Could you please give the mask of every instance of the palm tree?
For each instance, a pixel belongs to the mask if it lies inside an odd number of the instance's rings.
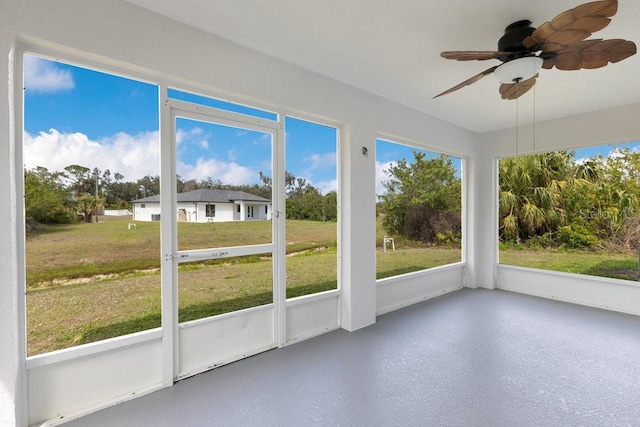
[[[518,242],[535,235],[554,230],[562,221],[565,216],[562,193],[567,184],[573,180],[573,152],[561,151],[509,158],[501,160],[499,166],[499,217],[501,238]]]

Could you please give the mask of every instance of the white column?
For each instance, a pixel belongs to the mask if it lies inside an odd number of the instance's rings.
[[[16,157],[15,151],[19,145],[22,126],[21,105],[14,105],[13,90],[17,91],[17,98],[21,99],[22,78],[18,75],[13,83],[7,69],[12,68],[12,73],[15,77],[20,65],[13,62],[15,51],[12,47],[12,3],[0,18],[0,83],[0,140],[4,141],[0,146],[0,196],[4,202],[0,204],[0,223],[3,224],[0,241],[0,289],[0,425],[5,426],[27,425],[26,378],[24,363],[25,354],[24,295],[24,286],[21,282],[24,278],[24,265],[21,261],[24,257],[24,223],[17,218],[18,207],[22,205],[22,194],[18,194],[16,188],[18,177],[22,175],[22,157]]]
[[[476,179],[477,169],[477,159],[475,157],[464,158],[463,169],[463,203],[462,207],[463,211],[462,221],[463,233],[463,260],[465,263],[463,274],[463,287],[473,288],[477,287],[476,266],[476,239],[477,226],[476,222],[477,216],[475,210],[477,203],[476,193],[477,185]]]
[[[375,243],[375,136],[373,129],[353,127],[341,129],[340,136],[340,198],[341,202],[340,233],[340,268],[342,295],[342,327],[350,332],[374,323],[376,318]],[[367,156],[363,155],[363,146],[368,150]]]
[[[479,150],[475,161],[473,178],[475,182],[474,187],[475,210],[473,209],[473,222],[475,241],[472,265],[475,270],[475,286],[490,289],[495,289],[495,277],[498,258],[497,237],[497,160],[490,150]]]

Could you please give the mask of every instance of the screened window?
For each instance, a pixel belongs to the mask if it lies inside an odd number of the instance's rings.
[[[207,218],[215,218],[216,206],[215,204],[207,204],[206,207],[206,211],[205,213]]]
[[[640,143],[636,142],[614,146],[608,145],[568,151],[559,151],[499,159],[499,257],[502,264],[638,281],[638,251],[640,247]]]
[[[385,140],[376,140],[376,192],[377,196],[376,219],[376,275],[378,279],[422,270],[461,261],[462,224],[461,220],[462,202],[461,159]]]
[[[286,220],[287,243],[286,276],[287,298],[295,297],[334,289],[338,287],[337,270],[338,263],[337,252],[338,193],[337,152],[338,132],[336,128],[291,117],[285,117],[286,151],[285,166]]]
[[[137,199],[159,194],[158,90],[156,86],[31,55],[24,55],[24,130],[23,139],[26,252],[26,313],[27,353],[34,355],[132,333],[160,326],[160,241],[159,224],[151,222],[153,217],[136,217],[137,227],[131,227],[132,215],[103,216],[103,209],[127,213]],[[130,162],[131,153],[136,153],[136,161]]]

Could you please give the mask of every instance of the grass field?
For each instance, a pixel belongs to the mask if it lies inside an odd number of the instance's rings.
[[[77,224],[42,228],[27,237],[27,310],[28,354],[36,354],[153,328],[160,326],[160,231],[158,223],[137,222],[136,230],[128,230],[129,217],[116,219],[105,217],[97,224]],[[239,258],[181,264],[178,271],[178,313],[180,322],[187,321],[272,302],[272,259],[265,256],[247,256]],[[287,243],[286,274],[288,298],[337,288],[336,224],[287,220]],[[500,254],[501,263],[612,277],[627,278],[625,271],[637,271],[637,257],[633,254],[609,254],[589,252],[502,250]],[[270,241],[270,223],[265,221],[206,224],[180,223],[178,227],[178,246],[183,249],[262,243]],[[380,249],[383,234],[379,234],[378,241],[376,277],[379,279],[460,261],[460,249],[428,247],[396,237],[397,250],[384,253]]]
[[[626,253],[617,253],[600,251],[556,250],[551,249],[541,250],[524,250],[506,249],[499,252],[500,263],[511,265],[565,272],[631,280],[638,280],[638,254],[630,252]]]
[[[27,310],[28,354],[37,354],[160,326],[160,230],[158,222],[137,222],[134,231],[128,228],[129,218],[101,217],[101,222],[94,224],[78,224],[42,227],[27,236]],[[248,256],[205,263],[182,263],[178,269],[179,321],[183,322],[272,302],[271,257]],[[287,220],[286,250],[287,294],[289,298],[337,288],[336,223]],[[270,223],[265,221],[204,224],[178,223],[178,244],[180,250],[263,243],[270,242]],[[400,241],[396,252],[378,252],[377,278],[386,277],[459,261],[460,249],[425,249]]]

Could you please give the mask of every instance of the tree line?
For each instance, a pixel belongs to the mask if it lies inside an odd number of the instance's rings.
[[[571,248],[606,247],[612,249],[629,249],[636,248],[640,239],[640,220],[638,216],[640,204],[640,153],[627,149],[615,148],[609,156],[599,155],[577,161],[574,151],[562,151],[523,156],[501,160],[499,167],[499,214],[500,238],[503,242],[545,247],[560,246]]]
[[[62,171],[51,172],[47,168],[38,167],[25,171],[25,213],[27,225],[42,224],[70,223],[79,221],[92,222],[96,214],[102,209],[130,209],[133,200],[160,194],[160,177],[148,175],[133,181],[125,181],[123,174],[113,173],[108,169],[103,171],[96,167],[92,169],[81,165],[69,165]],[[335,221],[337,217],[337,195],[335,191],[324,194],[305,179],[286,172],[285,183],[287,218],[322,221]],[[248,185],[229,185],[210,177],[202,180],[175,178],[178,193],[204,188],[242,191],[269,199],[272,198],[272,178],[259,171],[259,183]]]
[[[575,151],[559,151],[502,159],[499,163],[499,240],[506,244],[541,247],[637,249],[640,238],[640,152],[617,148],[608,156],[601,155],[576,160]],[[385,193],[380,197],[379,210],[383,215],[385,232],[433,244],[455,242],[461,235],[461,181],[450,159],[443,155],[428,159],[424,153],[414,151],[412,162],[402,159],[386,171]]]
[[[640,241],[640,152],[616,148],[611,155],[577,160],[574,151],[559,151],[502,159],[499,163],[499,192],[498,213],[500,242],[510,244],[549,247],[558,246],[573,248],[604,247],[635,248]],[[423,152],[414,151],[412,160],[401,159],[386,171],[385,193],[379,197],[378,209],[383,215],[383,225],[387,233],[434,244],[459,242],[461,234],[461,179],[450,158],[444,155],[429,157]],[[90,221],[99,208],[128,209],[132,200],[160,193],[160,180],[158,176],[146,176],[135,181],[124,181],[122,174],[71,164],[61,172],[51,172],[41,167],[25,171],[26,216],[28,223],[63,223],[81,220]],[[320,221],[335,221],[337,217],[337,195],[335,191],[324,194],[305,179],[286,171],[285,186],[287,218]],[[238,190],[271,199],[272,178],[259,171],[258,184],[234,186],[209,178],[199,181],[177,177],[178,193],[203,188]]]

